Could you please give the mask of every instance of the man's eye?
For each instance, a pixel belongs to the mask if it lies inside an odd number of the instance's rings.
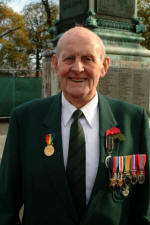
[[[85,55],[84,60],[88,61],[92,61],[92,58],[90,56],[86,56]]]
[[[73,60],[73,57],[68,57],[64,59],[68,61]]]

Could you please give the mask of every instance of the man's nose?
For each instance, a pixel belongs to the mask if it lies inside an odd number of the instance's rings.
[[[75,60],[75,61],[72,66],[72,70],[76,72],[80,72],[84,71],[84,66],[81,60]]]

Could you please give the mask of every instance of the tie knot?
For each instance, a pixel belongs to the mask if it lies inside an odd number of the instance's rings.
[[[74,119],[75,120],[79,119],[83,114],[84,113],[80,110],[76,110],[73,114],[72,116]]]

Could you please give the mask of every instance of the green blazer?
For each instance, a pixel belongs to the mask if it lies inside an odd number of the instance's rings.
[[[81,221],[79,221],[77,213],[72,200],[65,173],[63,157],[61,131],[61,94],[40,100],[36,100],[25,104],[15,109],[11,118],[8,134],[0,167],[0,225],[20,225],[18,214],[20,208],[24,203],[24,208],[23,225],[107,225],[146,225],[150,224],[150,167],[149,163],[150,143],[150,137],[148,120],[144,108],[123,102],[110,99],[98,93],[99,99],[99,107],[100,129],[99,135],[100,141],[100,155],[98,171],[93,190],[85,213]],[[140,153],[146,153],[147,157],[146,168],[145,183],[141,185],[139,184],[130,187],[130,193],[127,197],[123,197],[118,188],[114,189],[109,187],[109,179],[108,170],[105,165],[106,150],[105,147],[105,136],[106,130],[114,126],[118,127],[126,137],[126,141],[122,142],[116,142],[113,155],[128,155]],[[46,145],[45,136],[50,133],[55,133],[54,144],[55,152],[51,157],[47,157],[44,153],[44,149]]]

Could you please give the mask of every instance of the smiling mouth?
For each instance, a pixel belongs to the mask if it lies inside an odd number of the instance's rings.
[[[88,79],[86,78],[77,79],[73,78],[70,78],[71,81],[76,82],[83,82]]]

